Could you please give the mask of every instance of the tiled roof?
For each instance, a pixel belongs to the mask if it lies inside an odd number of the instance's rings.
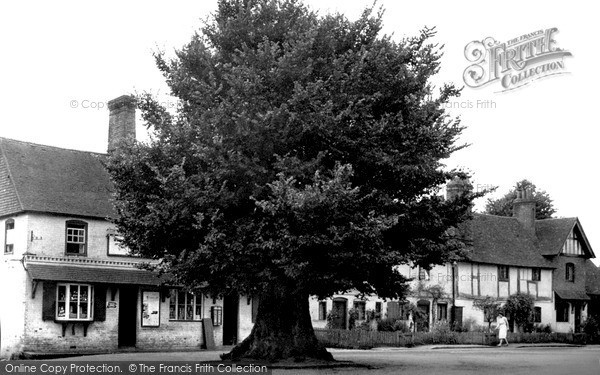
[[[0,217],[23,211],[31,211],[104,218],[115,215],[111,202],[111,185],[108,174],[101,162],[106,155],[89,152],[72,150],[35,144],[0,137]]]
[[[576,290],[554,289],[555,293],[562,299],[567,300],[588,300],[591,298],[585,293],[587,292]]]
[[[27,271],[33,280],[45,280],[69,282],[101,283],[118,284],[153,285],[157,286],[161,284],[161,280],[156,273],[150,271],[131,268],[102,268],[96,267],[74,266],[59,264],[43,264],[27,263]]]
[[[586,274],[586,293],[593,295],[600,295],[600,269],[591,261],[587,259],[585,266],[586,266],[585,270]]]
[[[516,218],[481,214],[475,213],[473,218],[466,226],[467,237],[473,242],[467,252],[467,258],[473,262],[516,266],[531,267],[554,268],[551,263],[541,255],[537,249],[534,238],[528,235]]]
[[[536,234],[538,238],[538,247],[542,255],[556,255],[560,253],[569,234],[577,222],[577,218],[558,218],[554,219],[536,220]]]

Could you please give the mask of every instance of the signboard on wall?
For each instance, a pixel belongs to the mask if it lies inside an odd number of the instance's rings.
[[[142,318],[141,325],[145,327],[159,327],[160,323],[160,293],[157,291],[143,291],[142,294]]]

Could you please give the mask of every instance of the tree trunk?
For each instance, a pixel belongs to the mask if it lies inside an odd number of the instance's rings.
[[[235,347],[228,353],[223,354],[221,358],[225,360],[236,360],[244,358],[274,361],[291,358],[298,362],[308,358],[331,361],[333,357],[317,340],[313,329],[309,311],[309,295],[287,293],[282,290],[261,295],[254,326],[249,336]]]

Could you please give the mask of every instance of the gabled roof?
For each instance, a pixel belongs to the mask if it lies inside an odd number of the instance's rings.
[[[572,230],[575,230],[583,244],[584,249],[591,258],[595,257],[588,240],[584,232],[578,219],[576,218],[558,218],[552,219],[536,220],[536,235],[538,239],[538,247],[542,255],[547,256],[554,256],[561,253],[564,244]]]
[[[467,252],[467,258],[473,262],[526,267],[554,268],[551,263],[540,254],[535,243],[535,239],[528,235],[516,218],[474,213],[472,220],[465,224],[468,238],[473,244]]]
[[[585,266],[586,286],[586,293],[593,295],[600,295],[600,270],[591,260],[586,260]]]
[[[106,155],[96,153],[59,148],[14,140],[0,137],[0,216],[26,211],[32,211],[79,216],[107,218],[115,215],[111,200],[111,185],[109,176],[102,163]]]

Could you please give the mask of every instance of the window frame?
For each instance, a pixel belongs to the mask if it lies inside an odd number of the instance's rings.
[[[569,262],[565,264],[565,281],[572,282],[574,283],[575,281],[575,267],[574,263]]]
[[[430,279],[430,271],[420,266],[418,268],[418,280],[421,281],[429,281]]]
[[[67,220],[65,223],[65,256],[87,256],[88,244],[88,223],[84,221],[78,220]],[[73,237],[73,234],[69,235],[69,229],[76,229],[84,231],[83,237],[84,241],[83,243],[79,242],[69,242],[69,237]],[[77,244],[82,245],[83,251],[80,250],[78,253],[68,251],[69,247],[69,244]],[[74,226],[81,226],[84,228],[77,228]],[[78,234],[77,237],[81,237]]]
[[[178,289],[171,289],[169,296],[169,321],[194,322],[202,321],[203,316],[202,295],[198,295]],[[184,318],[180,318],[179,309],[182,305],[184,309]],[[192,309],[192,318],[187,320],[187,318],[190,306]],[[179,298],[181,294],[184,296],[184,304],[180,303]],[[188,299],[189,295],[193,297],[192,303],[188,303]],[[172,313],[175,314],[173,319]],[[200,312],[198,315],[198,307]]]
[[[532,281],[538,282],[541,281],[541,268],[537,267],[533,267],[532,270]]]
[[[380,301],[376,301],[375,304],[375,313],[380,315],[379,316],[380,318],[383,312],[383,303]]]
[[[318,320],[323,321],[323,320],[327,320],[327,305],[326,301],[318,301]]]
[[[15,220],[12,218],[10,218],[5,220],[5,231],[4,240],[5,238],[4,245],[4,254],[8,255],[13,254],[14,254],[14,242],[12,243],[8,243],[8,232],[9,230],[14,231],[15,229]],[[10,224],[13,228],[8,228],[9,226]],[[10,249],[9,251],[9,247],[10,245]]]
[[[579,237],[575,231],[576,230],[572,230],[564,243],[563,248],[561,253],[568,256],[581,256],[585,255],[584,249]]]
[[[509,281],[510,276],[509,267],[510,266],[500,265],[498,267],[498,281]],[[504,274],[503,270],[506,270],[506,276],[504,276]]]
[[[533,311],[533,322],[536,323],[541,323],[542,321],[541,316],[542,318],[542,308],[538,306],[534,306]]]
[[[73,321],[85,322],[94,321],[94,290],[93,285],[82,283],[56,283],[56,297],[55,312],[54,316],[56,321],[75,322]],[[71,312],[67,313],[67,306],[72,306],[70,305],[75,302],[76,303],[77,311],[76,317],[71,317]],[[79,317],[81,312],[80,308],[83,301],[87,304],[87,316],[84,318]],[[87,300],[81,300],[81,288],[83,287],[87,288]],[[73,296],[71,293],[72,287],[77,287],[77,299],[73,301]],[[64,304],[64,310],[63,312],[64,316],[59,316],[61,304]],[[61,299],[61,287],[64,287],[64,298]]]
[[[436,312],[436,317],[437,321],[447,321],[448,319],[448,304],[446,303],[437,303]],[[444,317],[442,319],[441,314],[443,312]]]

